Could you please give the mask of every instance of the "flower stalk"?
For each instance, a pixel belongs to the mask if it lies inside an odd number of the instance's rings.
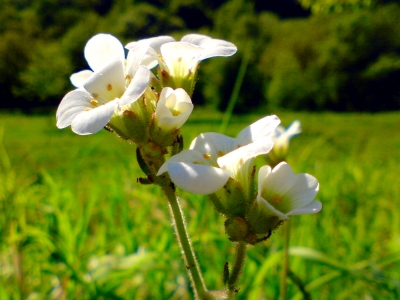
[[[247,246],[246,242],[241,241],[236,243],[235,254],[233,267],[230,273],[230,275],[227,286],[228,292],[228,299],[232,299],[236,295],[238,291],[237,287],[239,279],[242,273],[244,264],[245,262]]]
[[[284,231],[284,242],[283,255],[282,268],[281,275],[280,290],[280,294],[279,299],[281,300],[285,300],[286,298],[287,284],[287,280],[289,269],[289,252],[290,230],[290,220],[287,220],[284,225],[283,223]]]
[[[207,290],[201,272],[200,267],[196,258],[188,233],[186,224],[181,206],[175,192],[175,188],[173,184],[168,180],[169,176],[163,176],[164,179],[160,185],[164,193],[168,200],[171,215],[173,222],[174,229],[182,252],[186,268],[188,272],[193,288],[196,299],[202,299],[204,294]]]
[[[70,126],[72,131],[80,135],[90,135],[98,132],[104,128],[136,146],[137,161],[145,176],[137,180],[142,184],[154,184],[160,187],[167,199],[172,222],[196,299],[210,300],[233,299],[238,292],[238,284],[245,261],[247,244],[255,245],[269,238],[272,232],[292,215],[309,214],[319,212],[323,205],[314,199],[319,187],[318,179],[308,174],[297,174],[282,160],[286,156],[290,138],[301,132],[298,120],[287,129],[279,127],[280,119],[274,115],[265,117],[244,128],[235,138],[212,132],[199,134],[192,142],[188,150],[183,150],[183,139],[179,130],[191,115],[194,106],[191,99],[200,62],[211,57],[229,57],[237,51],[236,46],[229,42],[197,34],[187,34],[179,42],[169,36],[161,36],[132,42],[126,45],[127,55],[122,44],[114,37],[108,34],[98,34],[90,39],[85,47],[84,54],[90,68],[71,75],[70,81],[77,88],[65,95],[56,111],[57,127],[61,129]],[[236,243],[234,261],[231,267],[225,262],[223,277],[224,289],[216,291],[207,290],[188,232],[183,212],[176,191],[176,186],[194,194],[208,195],[217,211],[225,217],[225,232],[231,241]],[[250,44],[244,56],[222,129],[228,124],[242,80],[245,75],[251,49]],[[286,226],[286,250],[281,283],[281,299],[285,299],[286,279],[290,275],[287,253],[289,230]],[[272,165],[260,167],[257,178],[255,158],[261,155]]]

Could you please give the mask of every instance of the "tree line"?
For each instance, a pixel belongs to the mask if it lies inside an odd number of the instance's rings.
[[[236,44],[239,50],[235,56],[228,59],[221,58],[204,62],[201,66],[194,102],[225,109],[235,83],[240,66],[245,62],[246,70],[235,111],[239,113],[261,108],[280,108],[301,110],[370,111],[393,110],[400,108],[400,6],[397,1],[359,0],[315,0],[255,1],[233,0],[225,1],[177,0],[173,1],[159,0],[144,1],[122,0],[89,0],[85,1],[69,0],[2,0],[0,10],[0,108],[19,109],[27,112],[56,107],[64,94],[73,88],[68,79],[71,73],[88,68],[83,56],[83,49],[87,40],[96,33],[103,32],[111,33],[125,43],[138,39],[165,34],[178,38],[189,32],[197,32],[228,40]],[[209,75],[201,76],[204,71]]]

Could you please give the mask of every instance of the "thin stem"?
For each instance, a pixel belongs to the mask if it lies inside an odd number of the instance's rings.
[[[193,286],[194,292],[196,299],[201,299],[201,298],[207,290],[201,272],[199,265],[196,259],[194,251],[190,241],[186,225],[181,207],[174,190],[172,183],[168,182],[170,183],[161,185],[162,188],[165,194],[168,199],[171,215],[174,221],[174,228],[177,235],[178,239],[184,259],[186,268],[188,270],[189,276]]]
[[[283,256],[282,269],[280,287],[280,295],[279,299],[281,300],[285,300],[286,298],[287,285],[287,281],[289,266],[289,252],[288,254],[290,235],[290,231],[289,220],[287,220],[285,225],[284,223],[284,236],[285,240],[284,241]]]
[[[237,286],[240,276],[242,272],[246,256],[246,252],[247,248],[245,242],[238,242],[236,246],[236,250],[235,254],[233,267],[230,273],[230,276],[228,282],[228,289],[229,299],[232,299],[237,292]]]
[[[240,67],[239,68],[238,74],[234,84],[233,90],[228,103],[228,107],[226,108],[218,133],[225,133],[227,127],[229,123],[231,117],[233,113],[234,108],[239,97],[239,93],[245,76],[252,51],[252,41],[249,41],[245,50]]]

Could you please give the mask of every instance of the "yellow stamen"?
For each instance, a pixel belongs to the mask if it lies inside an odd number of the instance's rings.
[[[110,84],[107,85],[107,90],[110,91],[112,90],[112,85]]]
[[[173,112],[172,110],[172,115],[174,116],[178,116],[182,113],[180,111],[174,110]]]
[[[126,85],[129,85],[132,79],[130,75],[128,73],[125,77],[126,83]]]
[[[211,158],[211,154],[210,153],[207,153],[203,154],[203,156],[206,160],[207,159]]]
[[[94,99],[93,99],[89,101],[91,102],[90,103],[95,106],[98,106],[98,101]]]
[[[158,58],[163,62],[165,63],[165,62],[162,56],[160,55],[162,54],[158,54]]]
[[[94,98],[98,98],[100,96],[98,94],[94,93],[92,94]]]

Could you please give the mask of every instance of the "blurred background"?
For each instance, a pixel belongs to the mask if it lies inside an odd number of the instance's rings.
[[[136,162],[134,147],[104,130],[94,135],[78,136],[69,129],[56,129],[55,111],[63,96],[74,88],[68,80],[72,73],[88,68],[83,52],[87,39],[100,32],[111,33],[125,44],[138,39],[167,34],[179,39],[187,33],[196,32],[231,41],[237,45],[239,51],[230,58],[215,58],[202,62],[193,99],[196,108],[182,130],[186,147],[199,132],[219,131],[234,137],[245,127],[267,114],[276,113],[286,128],[295,119],[301,120],[302,134],[292,140],[287,160],[296,172],[313,174],[321,183],[317,199],[323,203],[323,210],[318,214],[292,217],[290,221],[290,238],[288,244],[282,227],[266,242],[249,248],[237,299],[388,299],[400,299],[400,184],[400,1],[372,0],[265,0],[261,1],[175,0],[134,1],[130,0],[0,0],[0,300],[83,299],[193,299],[191,289],[170,222],[168,208],[159,190],[152,186],[142,186],[136,182],[142,174]],[[189,229],[209,289],[223,289],[221,275],[225,261],[233,261],[234,245],[224,233],[223,217],[216,213],[205,197],[180,191]],[[290,258],[286,283],[286,297],[280,292],[284,250],[287,245]],[[260,156],[257,163],[261,166],[267,162]]]
[[[245,75],[235,112],[244,113],[265,107],[296,110],[371,111],[395,110],[400,108],[400,1],[376,0],[307,0],[253,1],[232,0],[228,1],[176,0],[172,1],[158,0],[143,1],[123,0],[89,0],[85,1],[67,0],[1,0],[0,16],[0,109],[18,109],[24,112],[46,111],[57,106],[65,93],[73,88],[67,79],[71,73],[88,68],[83,56],[83,49],[87,40],[96,33],[105,32],[113,34],[124,43],[143,38],[166,34],[179,39],[188,32],[197,32],[228,40],[236,44],[239,50],[232,59],[213,59],[202,64],[194,101],[198,104],[211,105],[221,110],[225,109],[242,60],[247,56]]]

